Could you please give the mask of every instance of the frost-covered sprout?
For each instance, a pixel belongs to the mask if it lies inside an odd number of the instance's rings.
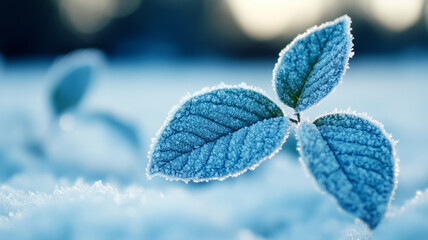
[[[235,86],[222,85],[204,90],[184,99],[181,105],[171,110],[169,117],[154,139],[149,155],[147,173],[149,177],[159,175],[171,180],[194,181],[222,180],[230,176],[237,176],[249,169],[253,170],[264,160],[271,157],[280,149],[287,138],[291,121],[295,123],[302,163],[314,177],[321,189],[332,195],[343,209],[364,221],[372,229],[376,227],[386,212],[396,186],[397,161],[392,138],[386,133],[381,124],[364,115],[349,112],[329,114],[318,118],[313,122],[300,122],[301,112],[316,104],[334,90],[348,67],[348,61],[352,54],[352,36],[350,32],[350,17],[344,16],[333,21],[310,29],[304,34],[297,37],[292,43],[282,50],[273,72],[274,87],[279,98],[286,105],[294,109],[297,119],[287,117],[277,105],[260,91],[245,85]]]
[[[49,101],[52,107],[53,112],[55,116],[60,116],[67,111],[77,107],[87,92],[97,73],[104,61],[104,56],[99,50],[93,49],[85,49],[72,52],[62,57],[55,62],[51,68],[48,76],[51,86],[50,85]]]

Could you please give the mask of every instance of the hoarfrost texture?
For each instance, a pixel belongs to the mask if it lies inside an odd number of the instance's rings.
[[[305,33],[297,37],[285,48],[280,52],[280,56],[276,65],[273,71],[273,85],[281,101],[298,112],[302,112],[320,101],[330,93],[337,86],[344,74],[348,66],[348,61],[352,54],[352,36],[350,32],[350,27],[351,19],[345,15],[332,22],[326,23],[318,27],[311,28]]]
[[[350,114],[339,113],[326,115],[316,119],[313,123],[305,122],[301,123],[297,130],[302,160],[304,164],[312,174],[321,188],[334,196],[341,207],[364,221],[372,229],[376,227],[383,217],[387,209],[396,184],[395,175],[395,166],[396,162],[394,148],[394,143],[388,136],[380,125],[365,118]]]
[[[215,88],[206,92],[198,93],[187,101],[176,111],[171,112],[172,117],[161,130],[152,147],[152,151],[149,155],[148,175],[159,175],[171,179],[187,181],[201,181],[215,179],[220,179],[241,174],[250,168],[255,168],[260,162],[274,154],[282,145],[288,135],[289,123],[288,118],[283,116],[281,109],[266,96],[250,88],[243,86],[239,87],[223,86],[223,88]]]

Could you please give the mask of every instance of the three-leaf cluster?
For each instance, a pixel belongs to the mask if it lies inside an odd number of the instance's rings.
[[[300,121],[300,113],[318,103],[336,88],[348,67],[348,61],[352,54],[352,36],[350,32],[350,17],[344,16],[333,21],[310,29],[305,33],[300,35],[281,51],[279,59],[273,71],[273,85],[280,100],[295,111],[296,120],[286,116],[276,104],[260,90],[245,85],[233,86],[222,85],[204,90],[184,99],[182,104],[171,111],[169,117],[154,140],[149,153],[148,176],[162,176],[168,179],[199,182],[216,179],[221,180],[231,176],[236,176],[250,169],[254,169],[263,161],[271,157],[279,151],[288,136],[289,130],[293,122],[297,125],[296,132],[302,163],[314,177],[321,189],[331,194],[342,208],[364,221],[371,228],[375,228],[386,212],[396,185],[396,163],[394,142],[379,123],[364,115],[347,112],[327,114],[316,119],[312,122]]]

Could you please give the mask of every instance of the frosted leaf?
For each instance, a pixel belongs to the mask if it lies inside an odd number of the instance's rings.
[[[376,227],[381,220],[387,209],[396,185],[396,163],[394,147],[394,143],[386,133],[381,125],[366,117],[357,116],[353,114],[338,113],[323,116],[317,119],[313,123],[302,122],[297,130],[297,136],[299,140],[301,159],[303,163],[314,177],[321,188],[335,197],[339,205],[344,209],[362,220],[372,229]]]
[[[183,103],[176,112],[170,112],[170,119],[159,132],[151,147],[147,172],[149,176],[159,175],[170,179],[187,181],[192,180],[196,182],[215,179],[222,180],[230,176],[236,176],[259,165],[262,161],[274,155],[281,147],[288,135],[289,123],[288,118],[283,116],[281,109],[267,97],[253,89],[242,85],[240,86],[223,86],[198,93]]]
[[[288,106],[295,109],[296,112],[301,112],[317,103],[332,92],[342,78],[348,66],[348,61],[352,54],[352,36],[350,32],[350,27],[351,19],[345,15],[332,22],[326,23],[318,27],[317,26],[310,29],[305,33],[297,37],[285,48],[280,52],[280,56],[276,65],[273,71],[273,82],[274,88],[280,100]]]
[[[71,109],[77,107],[87,92],[90,85],[93,80],[98,69],[101,65],[103,61],[103,57],[102,53],[94,49],[85,49],[83,50],[79,50],[72,52],[56,61],[50,69],[49,81],[51,81],[51,89],[49,95],[49,100],[55,115],[58,116]]]

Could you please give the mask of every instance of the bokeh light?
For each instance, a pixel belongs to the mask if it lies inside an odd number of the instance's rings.
[[[393,31],[401,31],[405,30],[415,24],[420,18],[422,14],[423,10],[423,0],[409,0],[405,1],[399,0],[373,0],[367,2],[371,9],[371,16],[375,19],[381,24],[387,28]]]
[[[428,0],[427,3],[425,5],[425,25],[427,29],[428,32]]]
[[[85,0],[57,0],[59,5],[60,14],[65,24],[78,33],[89,34],[95,33],[105,28],[115,17],[123,17],[130,14],[137,9],[141,2],[141,0],[93,0],[89,1]]]
[[[252,0],[233,0],[231,1],[226,1],[235,19],[244,32],[254,39],[261,40],[267,40],[272,39],[281,35],[294,35],[299,31],[317,22],[321,18],[324,2],[315,0],[302,0],[304,1],[292,0],[285,1],[283,0],[272,0],[268,1]]]

